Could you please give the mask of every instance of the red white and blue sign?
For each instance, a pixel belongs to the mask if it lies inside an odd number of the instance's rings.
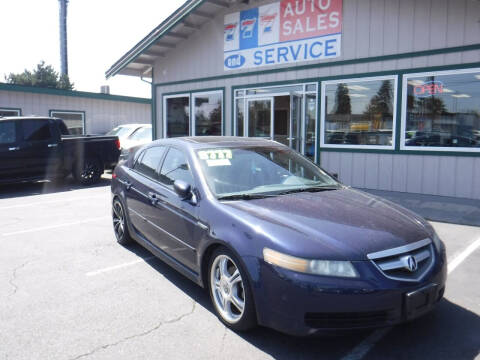
[[[339,57],[341,49],[342,21],[342,0],[283,0],[278,2],[239,12],[226,15],[224,19],[224,69],[229,70],[258,67],[317,60],[324,60]]]

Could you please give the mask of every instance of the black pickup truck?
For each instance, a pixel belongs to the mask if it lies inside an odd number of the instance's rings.
[[[88,135],[84,136],[70,135],[68,130],[62,119],[55,118],[33,117],[0,117],[0,183],[12,183],[47,179],[52,180],[62,179],[70,174],[80,183],[84,185],[90,185],[98,182],[105,169],[113,169],[118,161],[120,144],[117,136],[96,136]]]

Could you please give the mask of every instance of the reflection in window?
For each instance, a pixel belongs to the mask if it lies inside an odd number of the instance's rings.
[[[407,77],[407,101],[405,135],[405,146],[410,147],[418,146],[425,147],[461,147],[465,148],[480,147],[480,71],[475,72],[450,74],[440,73],[436,75]]]
[[[316,159],[315,158],[316,130],[316,118],[317,106],[316,102],[317,98],[316,94],[307,94],[306,97],[305,122],[305,150],[304,154],[312,160]]]
[[[272,100],[249,100],[248,104],[249,120],[249,124],[248,133],[250,137],[264,137],[269,138],[271,135]]]
[[[330,83],[325,85],[325,144],[349,145],[392,146],[392,133],[394,117],[394,93],[395,81],[391,79],[376,79],[351,82]]]
[[[188,96],[180,97],[171,97],[166,99],[166,137],[174,137],[189,136],[190,108],[190,100]]]
[[[19,109],[14,109],[0,108],[0,117],[4,117],[19,116],[21,115]]]
[[[204,94],[194,95],[195,117],[195,136],[212,135],[222,135],[222,93],[212,93],[210,94]]]
[[[236,102],[236,123],[237,125],[236,136],[244,136],[244,104],[245,100],[243,99],[237,99]]]
[[[151,178],[155,179],[158,177],[157,172],[161,160],[165,151],[165,147],[151,147],[146,150],[139,160],[135,163],[134,168],[137,171]]]
[[[170,148],[164,160],[160,174],[160,181],[171,188],[173,188],[173,185],[176,180],[181,180],[191,185],[194,183],[192,174],[189,167],[188,162],[185,156],[181,151],[174,148]]]
[[[51,111],[49,116],[62,119],[67,127],[71,135],[81,135],[85,133],[84,124],[84,112],[61,111]]]

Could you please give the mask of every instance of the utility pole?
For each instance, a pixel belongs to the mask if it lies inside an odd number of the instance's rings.
[[[67,39],[67,5],[69,0],[59,0],[60,9],[59,13],[60,27],[60,40],[61,74],[68,75],[68,62]]]

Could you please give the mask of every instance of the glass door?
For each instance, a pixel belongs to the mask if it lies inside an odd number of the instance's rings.
[[[301,146],[302,142],[301,133],[302,135],[301,127],[302,129],[303,96],[298,94],[291,94],[290,97],[290,108],[291,112],[290,117],[290,135],[288,139],[289,141],[289,146],[293,149],[300,152],[302,151]]]
[[[247,104],[248,108],[248,116],[247,120],[248,126],[248,132],[247,136],[252,137],[272,138],[273,122],[273,98],[257,98],[255,99],[249,99]]]

